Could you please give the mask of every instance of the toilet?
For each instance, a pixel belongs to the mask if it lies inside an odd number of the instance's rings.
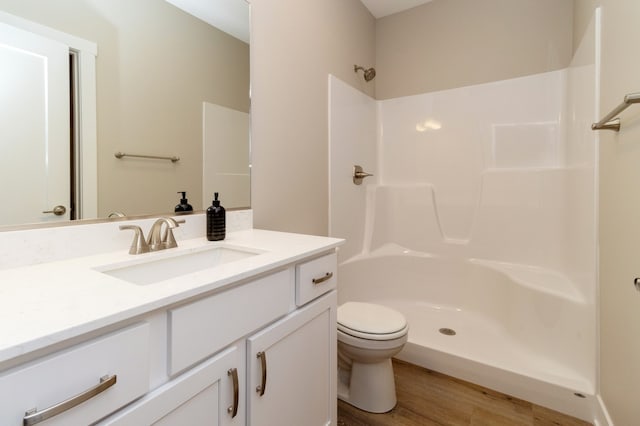
[[[394,408],[396,404],[395,384],[391,358],[399,352],[407,341],[408,325],[404,315],[394,310],[380,305],[358,302],[347,302],[337,308],[338,367],[338,398],[362,410],[374,413],[384,413]]]

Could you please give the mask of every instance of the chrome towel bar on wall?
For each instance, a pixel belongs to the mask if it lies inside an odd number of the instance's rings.
[[[618,131],[620,130],[620,119],[616,117],[620,113],[631,105],[636,103],[640,103],[640,92],[636,92],[625,95],[623,102],[598,122],[591,125],[592,130],[599,130],[604,129]]]

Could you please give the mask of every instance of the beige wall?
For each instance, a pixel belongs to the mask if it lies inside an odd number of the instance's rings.
[[[599,213],[600,217],[599,235],[600,353],[600,392],[615,425],[636,425],[640,418],[640,405],[638,399],[640,387],[640,294],[634,289],[633,280],[640,275],[640,252],[637,245],[640,240],[640,191],[637,186],[640,181],[640,110],[636,105],[621,114],[622,128],[620,132],[600,131]],[[621,102],[625,94],[640,90],[640,60],[635,53],[640,42],[640,28],[637,23],[640,13],[640,3],[636,0],[598,0],[602,7],[602,32],[601,89],[600,116],[606,114]],[[576,32],[578,37],[585,26],[584,21],[591,15],[596,2],[591,0],[576,0]]]
[[[573,0],[574,5],[573,28],[573,48],[574,52],[579,46],[579,44],[593,16],[593,12],[596,6],[596,0]]]
[[[361,73],[356,76],[352,65],[372,66],[375,60],[374,43],[375,20],[358,0],[251,0],[252,29],[252,185],[252,206],[254,210],[254,226],[262,228],[326,235],[328,230],[328,74],[332,73],[349,84],[372,95],[374,85],[364,83]]]
[[[181,11],[163,0],[0,0],[0,9],[97,43],[98,47],[97,74],[99,216],[105,216],[114,209],[129,214],[168,212],[180,201],[176,191],[187,191],[189,200],[197,209],[202,208],[202,102],[206,101],[248,112],[249,56],[248,45]],[[176,155],[182,158],[179,163],[114,159],[115,151],[159,155]]]
[[[436,0],[403,12],[379,19],[376,25],[376,99],[384,99],[459,87],[517,77],[560,69],[568,66],[572,53],[572,0]]]

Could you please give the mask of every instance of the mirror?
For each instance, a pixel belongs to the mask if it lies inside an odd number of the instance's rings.
[[[250,107],[249,90],[249,52],[248,37],[243,41],[195,17],[191,13],[218,17],[222,14],[206,9],[212,7],[224,7],[227,13],[231,3],[242,5],[234,13],[240,13],[248,29],[248,3],[243,0],[66,0],[52,2],[44,0],[0,0],[0,10],[7,13],[94,43],[97,47],[95,66],[97,164],[78,164],[79,174],[95,166],[97,179],[95,216],[81,219],[106,218],[111,212],[121,212],[128,216],[171,213],[180,200],[179,191],[186,191],[189,202],[195,210],[206,209],[217,191],[225,208],[249,208],[249,163],[248,116]],[[179,157],[179,162],[133,157],[116,158],[116,152],[138,155]],[[17,181],[12,190],[20,193],[20,176]],[[245,126],[239,130],[231,125]],[[84,185],[81,178],[76,185]]]

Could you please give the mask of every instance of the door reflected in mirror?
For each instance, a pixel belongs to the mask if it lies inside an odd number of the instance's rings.
[[[84,115],[78,93],[92,90],[82,86],[84,76],[93,70],[84,70],[81,63],[69,63],[69,45],[63,49],[66,76],[63,80],[59,104],[45,103],[52,98],[41,91],[28,95],[30,103],[25,102],[28,92],[20,90],[16,80],[28,76],[26,64],[16,65],[16,53],[26,49],[17,47],[0,50],[0,68],[13,74],[0,76],[3,98],[0,102],[3,130],[0,139],[0,155],[5,159],[1,169],[10,171],[7,176],[0,171],[2,182],[12,182],[11,192],[35,206],[21,205],[13,208],[19,213],[10,218],[0,217],[0,226],[55,220],[58,215],[46,212],[59,205],[66,207],[65,221],[75,216],[83,219],[106,218],[111,212],[121,212],[128,216],[171,213],[180,200],[179,191],[186,191],[189,202],[197,210],[206,209],[216,191],[227,208],[249,207],[249,57],[249,43],[220,30],[164,0],[79,0],[71,2],[44,2],[40,0],[0,0],[0,36],[5,46],[14,22],[6,23],[6,14],[95,44],[95,136],[93,161],[85,161],[92,148],[83,146],[82,120],[92,121]],[[64,140],[61,157],[70,170],[51,174],[56,154],[47,124],[54,122],[63,129],[56,138]],[[32,70],[30,77],[43,82],[42,53],[25,53]],[[177,162],[135,157],[115,158],[116,152],[155,156],[180,157]],[[60,174],[68,187],[63,195],[55,195],[51,188],[54,174]],[[232,0],[242,4],[239,9],[248,28],[248,4],[243,0]],[[77,71],[77,90],[67,76],[75,67]],[[202,1],[209,7],[216,7],[216,2]],[[33,92],[38,85],[28,82]],[[95,177],[84,182],[83,175]],[[233,128],[240,123],[244,123],[245,128]],[[45,192],[37,194],[34,186]]]

